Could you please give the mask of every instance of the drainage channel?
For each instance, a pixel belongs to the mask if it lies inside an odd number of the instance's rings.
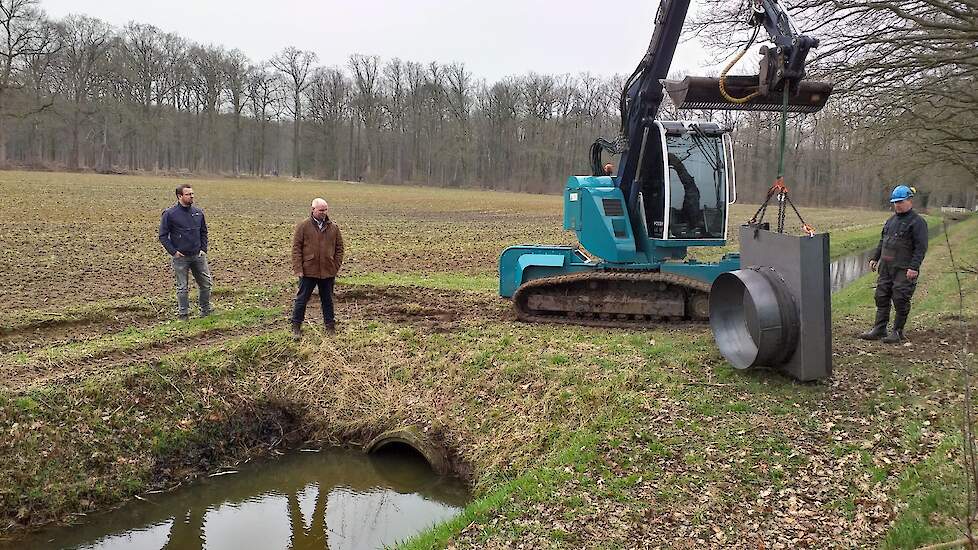
[[[830,263],[830,270],[831,292],[834,293],[846,287],[857,279],[870,272],[869,261],[875,249],[869,249],[837,258]]]
[[[846,287],[859,278],[871,271],[868,264],[875,247],[837,258],[830,263],[831,292],[834,293]],[[929,228],[931,238],[944,233],[944,225]],[[946,219],[946,223],[949,228],[961,220]]]
[[[424,457],[408,449],[393,445],[388,451],[369,454],[343,449],[328,449],[317,452],[293,452],[277,459],[250,463],[233,472],[223,473],[165,494],[145,495],[145,501],[133,501],[120,510],[89,516],[84,524],[43,530],[21,539],[0,544],[0,548],[154,549],[326,549],[383,548],[410,537],[431,526],[456,516],[471,498],[463,481],[435,473]]]

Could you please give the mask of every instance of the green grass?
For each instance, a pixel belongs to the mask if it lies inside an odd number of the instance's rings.
[[[174,299],[170,295],[149,297],[141,296],[115,299],[95,300],[84,304],[50,309],[37,309],[29,311],[20,311],[0,315],[0,336],[18,331],[44,328],[46,327],[104,323],[119,315],[131,314],[135,317],[155,317],[162,310],[172,308]],[[212,295],[219,299],[226,297],[236,298],[245,297],[254,298],[267,295],[278,288],[261,287],[237,289],[224,286],[215,286],[212,291]]]
[[[917,453],[931,429],[953,434],[953,418],[925,425],[948,381],[901,357],[863,356],[838,356],[833,384],[797,384],[771,371],[740,372],[723,363],[705,326],[636,331],[534,325],[466,318],[448,328],[379,318],[349,321],[330,339],[310,335],[297,347],[281,331],[149,362],[124,363],[61,386],[51,384],[20,391],[0,390],[0,430],[8,446],[0,458],[0,501],[9,521],[23,508],[33,523],[109,505],[153,485],[157,461],[192,457],[200,448],[249,442],[227,437],[241,413],[272,402],[303,410],[305,424],[322,441],[346,441],[405,424],[418,425],[452,447],[473,471],[476,499],[455,519],[419,536],[406,547],[626,547],[640,540],[691,540],[718,547],[737,539],[748,519],[777,524],[774,509],[807,490],[804,479],[825,489],[824,506],[808,508],[844,525],[866,511],[865,502],[877,485],[908,507],[893,526],[892,547],[944,539],[948,531],[927,531],[923,522],[941,514],[958,495],[942,490],[954,481],[953,440],[909,466],[881,462],[876,449],[863,446],[879,433],[897,453]],[[559,230],[559,197],[280,181],[281,201],[269,206],[253,199],[267,192],[268,181],[195,181],[214,230],[213,270],[219,282],[260,297],[243,296],[217,318],[136,328],[87,341],[24,352],[22,361],[65,363],[238,328],[258,328],[282,311],[262,301],[292,282],[286,249],[293,222],[304,214],[309,197],[326,193],[348,238],[349,258],[340,283],[494,292],[495,262],[502,247],[520,242],[571,243],[571,236]],[[31,256],[23,250],[65,245],[64,235],[31,225],[50,204],[71,203],[100,185],[122,193],[123,204],[96,199],[77,222],[94,227],[109,208],[137,213],[113,229],[120,243],[159,214],[144,205],[169,202],[171,180],[81,177],[65,197],[67,175],[52,175],[34,185],[36,210],[11,227],[15,255],[0,255],[0,268],[12,268],[12,299],[25,303],[36,298],[29,274],[53,269],[50,256],[39,255],[22,267],[10,258]],[[100,305],[82,307],[72,320],[103,319],[118,292],[145,293],[154,308],[173,304],[163,262],[151,230],[102,264],[91,263],[89,243],[71,242],[64,265],[94,265],[92,273],[78,274],[78,296],[91,296],[117,273],[126,273],[128,288],[109,288]],[[874,245],[886,212],[813,210],[808,220],[833,233],[833,257]],[[914,314],[923,321],[938,321],[951,292],[934,242]],[[872,308],[869,277],[833,299],[837,331],[846,331]],[[959,224],[953,231],[964,261],[975,262],[974,225]],[[646,524],[675,515],[683,521],[644,533]],[[845,534],[855,547],[877,541],[880,535]],[[42,177],[6,173],[0,179],[0,189],[9,190],[11,180]],[[50,308],[79,308],[63,295]],[[820,521],[812,525],[821,543],[828,541]],[[20,326],[42,326],[45,317],[36,315]],[[752,207],[739,205],[733,217],[751,214]],[[753,506],[759,516],[743,516]]]
[[[39,363],[63,363],[105,356],[110,353],[131,352],[154,345],[194,338],[210,332],[258,326],[283,316],[283,308],[244,307],[213,314],[205,318],[192,318],[185,322],[173,320],[142,329],[133,327],[97,339],[47,347],[34,352],[18,354],[15,361],[22,364]]]
[[[839,257],[873,248],[879,243],[881,232],[882,224],[832,233],[830,241],[830,258],[834,259]],[[942,217],[925,214],[923,216],[928,225],[930,234],[934,235],[941,230]]]
[[[939,321],[947,314],[956,312],[958,303],[957,282],[952,268],[944,234],[932,228],[928,249],[927,260],[922,268],[917,292],[914,296],[911,323],[922,320],[929,324]],[[875,305],[873,297],[875,291],[876,273],[868,273],[833,296],[834,316],[855,316],[861,319],[869,319],[874,315]],[[949,232],[953,237],[953,250],[958,269],[978,266],[978,221],[971,219],[951,226]],[[978,304],[966,298],[978,291],[978,281],[974,275],[962,273],[960,279],[963,286],[965,310],[969,316],[978,313]]]
[[[908,506],[891,526],[883,543],[885,549],[914,549],[925,545],[959,539],[961,532],[959,519],[965,516],[964,499],[966,480],[961,466],[946,459],[948,454],[957,454],[962,447],[961,437],[949,437],[942,442],[930,457],[920,464],[906,470],[900,478],[897,495],[900,500],[906,502]]]
[[[250,409],[264,407],[260,399],[241,398],[252,393],[248,373],[261,361],[285,361],[295,354],[283,332],[236,344],[168,357],[154,363],[139,363],[88,378],[81,384],[50,386],[19,392],[0,390],[0,423],[5,429],[5,452],[0,454],[0,502],[4,523],[41,523],[116,503],[148,488],[160,474],[159,466],[205,448],[216,458],[246,443],[249,431],[228,427],[237,422],[253,423],[259,416],[251,414],[236,418]],[[241,353],[241,349],[261,348],[260,355]]]
[[[346,276],[341,279],[342,284],[357,285],[384,286],[412,286],[435,289],[447,290],[482,291],[495,291],[498,287],[498,280],[496,276],[486,274],[482,275],[469,275],[457,273],[444,273],[440,272],[422,273],[405,273],[371,272]]]

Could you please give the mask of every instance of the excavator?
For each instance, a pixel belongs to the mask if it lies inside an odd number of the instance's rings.
[[[721,274],[741,268],[739,255],[732,252],[716,262],[700,262],[686,256],[690,247],[725,245],[730,205],[736,201],[735,169],[730,129],[713,122],[655,120],[666,93],[678,109],[747,110],[812,113],[823,108],[832,90],[832,84],[805,80],[807,54],[819,41],[799,33],[781,0],[752,0],[749,24],[755,28],[747,50],[763,27],[770,37],[772,47],[762,46],[758,76],[729,76],[725,74],[739,58],[732,60],[718,78],[688,77],[681,81],[666,80],[691,0],[662,0],[656,16],[654,32],[648,50],[625,84],[620,99],[620,135],[615,141],[599,137],[590,149],[591,175],[569,177],[563,193],[564,204],[563,227],[576,233],[579,246],[524,245],[507,247],[499,258],[499,294],[512,300],[520,321],[603,326],[640,327],[671,321],[706,321],[709,316],[709,292],[712,281]],[[602,164],[602,153],[621,154],[616,175],[612,164]]]

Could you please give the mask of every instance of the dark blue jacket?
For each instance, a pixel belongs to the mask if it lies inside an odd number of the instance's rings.
[[[203,211],[195,206],[184,207],[178,203],[163,211],[159,232],[159,240],[170,255],[175,255],[177,251],[186,256],[196,256],[202,251],[206,253],[208,248],[208,233]]]
[[[924,219],[911,209],[901,214],[894,214],[885,222],[879,243],[875,250],[871,259],[877,261],[883,260],[891,263],[898,268],[919,271],[928,247],[928,226]]]

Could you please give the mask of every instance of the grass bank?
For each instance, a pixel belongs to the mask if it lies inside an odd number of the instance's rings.
[[[89,376],[73,384],[48,385],[23,391],[0,390],[0,422],[5,434],[0,461],[0,519],[7,531],[20,525],[35,525],[54,520],[66,521],[78,514],[116,504],[148,489],[166,487],[230,458],[242,458],[241,451],[284,445],[301,438],[296,409],[264,398],[256,390],[252,371],[259,363],[287,361],[295,357],[295,349],[281,332],[197,352],[183,354]]]
[[[833,234],[830,243],[830,255],[832,259],[854,253],[859,252],[875,247],[879,243],[881,232],[881,224],[861,228],[857,228]],[[936,235],[941,230],[943,217],[925,214],[923,216],[928,225],[930,235]]]

